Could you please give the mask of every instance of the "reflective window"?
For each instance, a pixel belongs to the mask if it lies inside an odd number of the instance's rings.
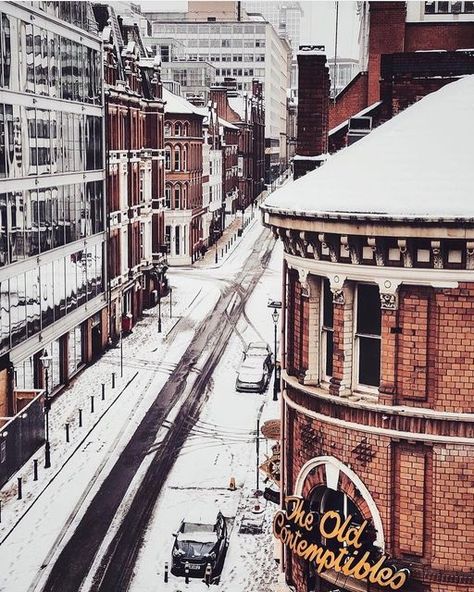
[[[0,193],[0,267],[8,263],[8,244],[7,237],[8,233],[7,216],[8,202],[7,204],[8,193]]]
[[[43,329],[54,322],[54,268],[53,263],[47,263],[49,264],[42,265],[40,269],[41,287],[41,320]]]
[[[322,362],[323,378],[328,378],[332,376],[333,372],[333,335],[334,331],[333,326],[333,299],[328,278],[323,278],[322,283],[323,298],[322,323],[322,337],[321,344]]]
[[[10,311],[9,288],[8,280],[0,283],[0,353],[8,349],[10,345]]]
[[[11,345],[13,346],[25,340],[27,334],[26,329],[26,303],[25,280],[24,274],[20,274],[17,276],[9,279],[10,306],[10,316]]]
[[[28,336],[33,335],[40,331],[40,285],[38,273],[38,269],[33,269],[25,272],[26,292],[26,298],[27,326]]]

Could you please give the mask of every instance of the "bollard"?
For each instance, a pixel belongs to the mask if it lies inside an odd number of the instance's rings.
[[[69,423],[67,423],[65,424],[66,438],[66,442],[69,443],[70,441],[69,427]]]
[[[115,372],[112,372],[112,389],[116,388],[115,387]]]
[[[185,565],[185,571],[184,569],[185,575],[185,583],[188,584],[189,584],[189,574],[190,570],[189,566],[189,562],[186,562]]]
[[[226,244],[225,247],[225,252],[227,253],[228,248],[228,244]]]
[[[34,475],[33,480],[36,481],[38,480],[38,461],[39,460],[35,459],[33,461],[33,467]]]
[[[165,562],[164,571],[164,582],[168,584],[169,572],[168,562]]]
[[[91,413],[94,413],[94,397],[92,394],[90,398],[91,402]]]
[[[222,249],[221,249],[221,256],[222,258],[224,254],[224,250]]]
[[[235,477],[231,477],[228,489],[231,491],[235,491],[236,489],[236,484]]]
[[[212,568],[210,563],[207,563],[205,571],[205,584],[209,587],[211,582],[212,572]]]
[[[105,399],[105,395],[106,391],[105,383],[102,383],[101,386],[102,391],[101,394],[102,401],[106,400]]]
[[[18,486],[17,495],[17,499],[20,500],[22,499],[22,478],[20,477],[17,478]]]
[[[78,410],[79,414],[79,427],[82,427],[83,423],[82,414],[82,409],[80,409]]]

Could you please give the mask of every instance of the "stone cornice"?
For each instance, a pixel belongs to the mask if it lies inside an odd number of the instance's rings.
[[[337,425],[362,432],[384,436],[389,438],[423,442],[427,444],[435,444],[439,443],[474,446],[474,414],[444,412],[416,407],[400,406],[392,406],[330,395],[321,388],[302,385],[296,379],[283,371],[282,378],[287,387],[301,394],[298,398],[294,396],[285,388],[283,397],[287,405],[300,413],[326,423]],[[303,406],[303,398],[308,404]]]

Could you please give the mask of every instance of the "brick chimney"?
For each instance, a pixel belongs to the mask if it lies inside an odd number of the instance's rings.
[[[294,162],[294,175],[295,179],[318,167],[324,160],[328,150],[329,100],[330,81],[324,46],[306,46],[301,46],[297,56],[299,73],[298,84],[297,142],[296,156]]]
[[[380,91],[381,55],[402,52],[405,50],[405,33],[406,11],[406,2],[394,1],[372,1],[369,3],[370,11],[369,39],[368,52],[368,106],[381,99],[380,98]]]
[[[227,119],[227,88],[223,86],[214,85],[210,87],[210,100],[216,104],[216,109],[217,115],[223,119]]]

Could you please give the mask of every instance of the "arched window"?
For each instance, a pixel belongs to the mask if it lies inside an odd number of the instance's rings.
[[[181,205],[181,186],[179,183],[174,185],[174,209],[180,209]]]
[[[188,183],[185,183],[183,187],[183,207],[184,209],[188,209],[188,198]]]
[[[166,136],[170,136],[171,134],[171,124],[168,122],[166,122],[164,126],[164,135]]]
[[[166,184],[165,191],[165,206],[168,208],[172,207],[171,206],[171,186],[170,184]]]
[[[181,169],[181,150],[179,146],[175,146],[174,151],[174,163],[173,170],[176,171],[180,171]]]
[[[171,147],[169,146],[165,146],[165,170],[171,171]]]
[[[184,136],[189,136],[189,127],[188,123],[185,123],[184,126]]]
[[[174,128],[174,135],[177,136],[181,136],[182,134],[182,126],[180,122],[176,122]]]
[[[186,144],[183,148],[182,155],[182,170],[185,171],[187,170],[187,159],[188,147]]]

